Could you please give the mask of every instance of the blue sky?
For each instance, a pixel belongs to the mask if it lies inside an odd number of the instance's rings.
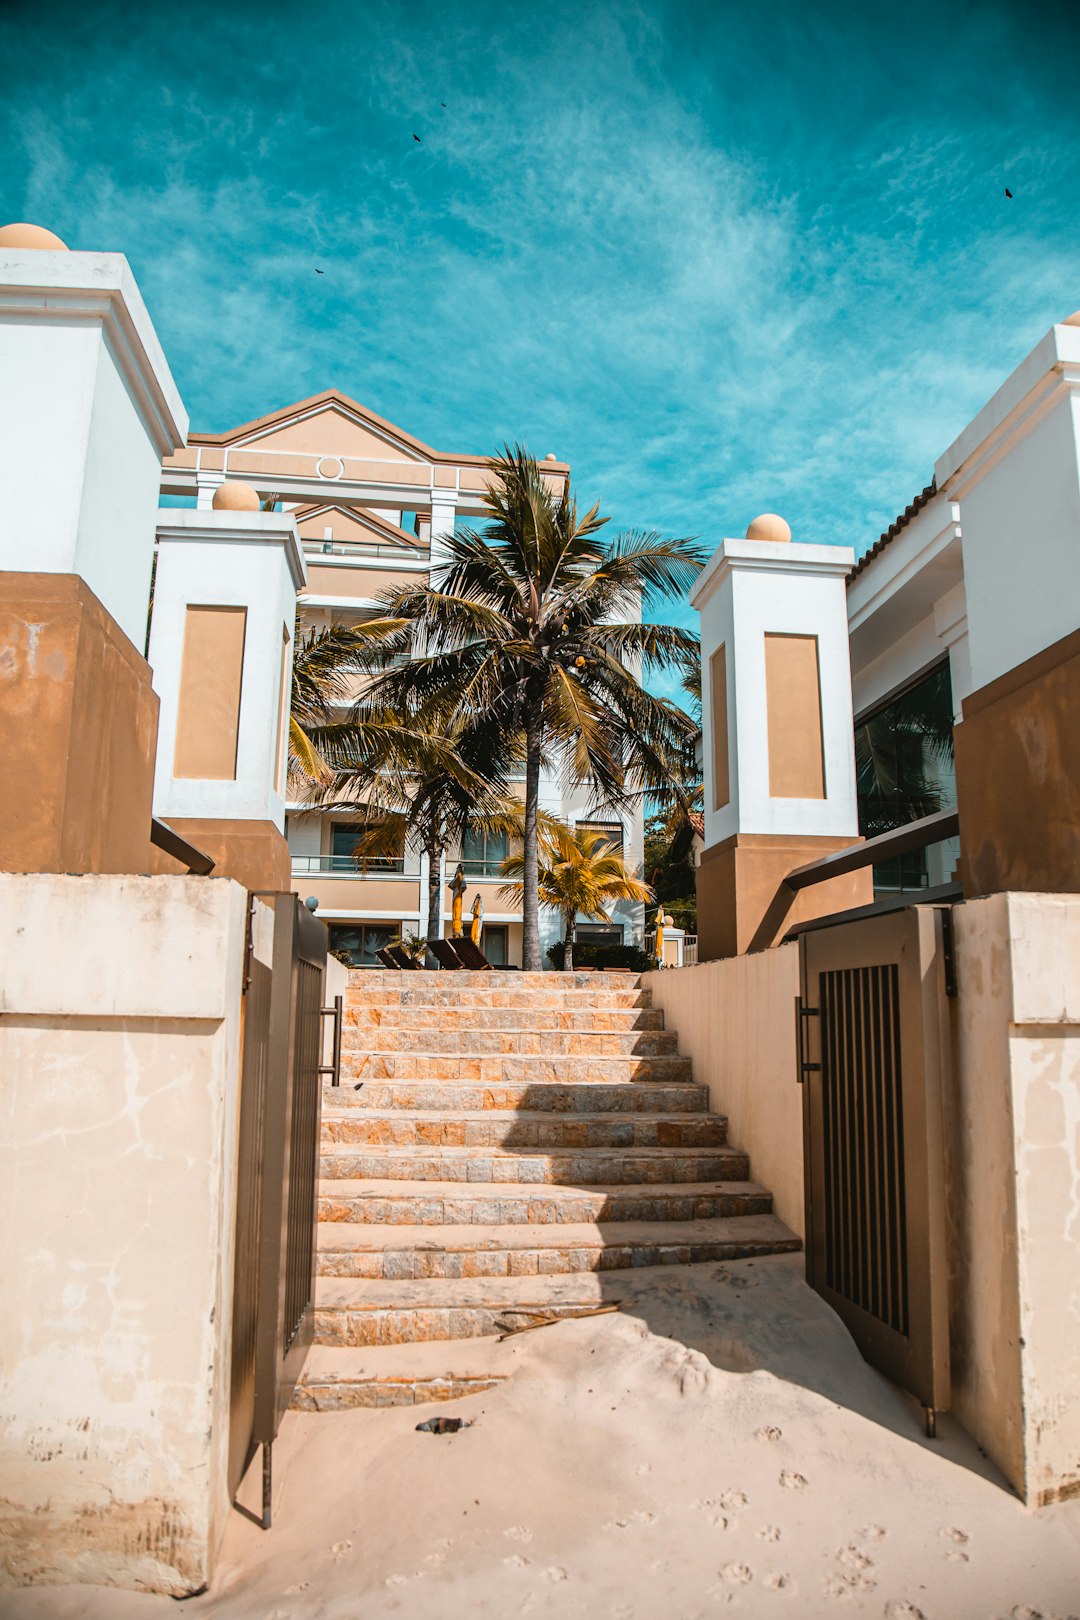
[[[1050,323],[1080,306],[1080,23],[1076,6],[970,4],[599,4],[371,3],[75,6],[8,0],[0,9],[0,215],[48,224],[74,247],[123,250],[132,262],[196,429],[217,431],[333,385],[441,448],[484,453],[511,437],[570,461],[583,498],[599,499],[617,523],[699,535],[711,546],[766,508],[784,513],[798,539],[868,546],[930,476],[934,460]]]

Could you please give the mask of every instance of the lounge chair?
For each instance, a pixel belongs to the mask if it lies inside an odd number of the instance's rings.
[[[398,967],[404,970],[421,970],[421,964],[417,961],[400,945],[392,945],[386,948]]]
[[[377,950],[375,954],[378,961],[382,963],[384,967],[396,970],[400,970],[400,964],[393,958],[388,949],[384,947]]]
[[[449,942],[459,959],[461,967],[475,971],[492,971],[492,966],[478,946],[474,944],[469,935],[453,936]]]
[[[442,968],[448,970],[458,970],[463,966],[449,940],[441,938],[428,940],[428,947]]]

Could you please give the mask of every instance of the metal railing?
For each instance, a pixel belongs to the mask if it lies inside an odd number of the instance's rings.
[[[880,862],[945,841],[959,835],[959,813],[946,809],[817,859],[790,872],[780,884],[776,894],[748,948],[752,952],[772,947],[783,927],[797,893],[806,888],[872,866]],[[910,893],[902,891],[860,907],[852,908],[792,926],[783,937],[791,938],[810,929],[826,927],[841,920],[852,920],[904,909],[913,904],[945,903],[962,898],[962,884],[954,882]]]
[[[428,548],[423,542],[410,543],[346,542],[306,540],[304,544],[305,554],[316,562],[319,555],[351,556],[381,558],[391,558],[395,560],[426,560]]]
[[[151,818],[150,843],[185,866],[191,875],[209,875],[215,868],[215,860],[184,839],[165,823],[156,818]]]
[[[291,860],[292,875],[321,874],[358,878],[368,876],[395,876],[418,877],[420,871],[411,869],[413,863],[407,863],[405,857],[359,857],[335,854],[320,854],[316,855],[292,855]]]

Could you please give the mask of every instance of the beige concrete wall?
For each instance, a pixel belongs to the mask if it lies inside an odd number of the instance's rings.
[[[247,898],[239,884],[217,878],[1,875],[0,885],[0,1286],[0,1583],[93,1582],[183,1594],[207,1581],[228,1509],[226,1474],[241,991]]]
[[[695,1079],[709,1085],[711,1109],[728,1117],[731,1143],[749,1153],[752,1178],[772,1191],[777,1215],[804,1237],[802,1098],[796,1075],[794,1002],[799,990],[798,946],[792,944],[751,955],[708,962],[695,967],[651,972],[643,978],[656,1006],[664,1010],[666,1027],[677,1032],[679,1052],[692,1059]]]
[[[1080,897],[1010,893],[973,901],[954,910],[959,997],[955,1006],[954,1072],[947,1116],[951,1261],[953,1405],[960,1419],[1031,1505],[1080,1492]]]

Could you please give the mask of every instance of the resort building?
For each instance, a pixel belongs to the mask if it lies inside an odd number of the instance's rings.
[[[308,576],[300,597],[296,633],[333,624],[356,625],[378,614],[377,600],[386,590],[426,581],[445,553],[440,543],[459,525],[484,522],[483,498],[489,482],[487,457],[438,451],[339,392],[331,390],[221,434],[189,433],[186,447],[165,459],[162,488],[166,495],[194,498],[198,508],[229,509],[231,482],[256,488],[265,503],[275,497],[297,526]],[[287,834],[293,891],[317,902],[318,915],[331,927],[331,949],[347,956],[354,966],[377,966],[375,951],[404,935],[424,933],[427,919],[428,857],[409,840],[395,857],[356,859],[356,828],[344,814],[313,814],[295,803],[288,805]],[[521,910],[499,893],[506,840],[488,837],[447,853],[443,875],[444,923],[450,923],[449,881],[460,858],[467,883],[466,915],[478,894],[484,905],[484,951],[494,966],[519,966],[522,958]],[[640,809],[621,815],[592,813],[585,790],[575,790],[553,770],[546,769],[540,787],[543,808],[573,823],[598,827],[618,846],[633,869],[641,868],[644,817]],[[582,921],[579,942],[641,943],[645,931],[642,906],[619,902],[608,925]],[[553,913],[541,912],[541,943],[544,950],[562,936],[562,921]],[[564,488],[571,469],[548,454],[544,473],[555,492]]]

